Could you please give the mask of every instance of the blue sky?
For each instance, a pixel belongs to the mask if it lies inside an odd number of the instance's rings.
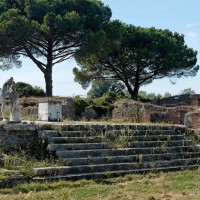
[[[108,4],[112,11],[112,19],[118,19],[128,24],[132,24],[136,26],[149,27],[154,27],[164,29],[168,29],[174,32],[177,32],[185,35],[186,44],[199,52],[198,59],[198,64],[200,59],[200,11],[199,13],[200,4],[200,0],[164,0],[166,1],[157,0],[102,0],[106,6]],[[73,60],[69,60],[54,67],[53,72],[53,94],[61,96],[86,95],[88,90],[83,90],[79,84],[74,82],[74,77],[71,70],[77,65]],[[154,81],[153,83],[141,88],[140,90],[157,93],[164,94],[165,92],[169,92],[174,95],[180,93],[180,91],[186,88],[192,88],[195,92],[200,94],[200,70],[196,77],[188,78],[183,78],[175,80],[176,84],[172,85],[169,79],[163,79]],[[44,78],[42,72],[28,59],[22,59],[23,63],[22,67],[19,69],[14,69],[7,71],[0,72],[0,85],[2,85],[8,78],[12,76],[16,82],[20,81],[25,82],[45,88]]]

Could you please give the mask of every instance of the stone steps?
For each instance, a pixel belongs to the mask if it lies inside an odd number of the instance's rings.
[[[200,157],[196,158],[184,159],[176,159],[168,161],[155,161],[145,162],[139,163],[141,162],[136,162],[126,163],[128,162],[122,163],[118,163],[100,164],[80,165],[72,166],[54,167],[38,168],[34,168],[35,173],[40,176],[58,176],[58,175],[62,176],[66,174],[90,173],[102,172],[106,172],[124,170],[129,170],[136,169],[134,170],[141,169],[150,169],[163,168],[173,166],[195,165],[198,165],[200,161]]]
[[[132,173],[145,173],[155,171],[166,171],[197,168],[199,166],[200,154],[200,149],[195,145],[194,141],[186,139],[184,134],[185,128],[184,126],[179,126],[139,125],[93,125],[89,126],[83,125],[70,125],[64,128],[66,130],[41,130],[39,135],[41,138],[45,138],[48,143],[47,149],[50,151],[55,153],[54,155],[63,162],[63,166],[40,168],[34,168],[37,175],[36,180],[41,181],[46,180],[92,178],[99,178],[122,175]]]
[[[129,174],[142,174],[150,172],[155,173],[162,171],[163,172],[174,171],[181,170],[185,170],[196,169],[200,166],[198,165],[182,165],[178,166],[162,167],[161,167],[154,169],[146,168],[148,169],[142,169],[120,170],[103,172],[87,173],[69,174],[62,175],[58,176],[52,176],[36,177],[32,180],[39,182],[51,181],[60,180],[69,180],[88,179],[97,179],[108,178],[112,177],[121,176]]]
[[[49,144],[47,148],[49,151],[74,150],[78,150],[97,149],[104,149],[111,148],[109,149],[122,148],[136,148],[155,147],[163,147],[178,146],[188,146],[193,145],[193,141],[191,140],[174,140],[172,141],[144,141],[132,142],[120,141],[117,143],[113,142],[105,143],[107,142],[93,143],[86,143],[60,144]]]
[[[145,154],[131,155],[127,155],[107,156],[93,157],[87,156],[89,157],[70,158],[63,158],[62,160],[65,164],[67,166],[81,165],[98,164],[112,163],[131,162],[141,162],[161,160],[183,159],[189,158],[193,158],[200,157],[200,152],[183,152],[179,153],[175,153],[157,154]]]
[[[158,135],[173,135],[175,132],[175,130],[125,130],[121,129],[123,130],[106,130],[108,131],[102,130],[96,130],[98,131],[93,130],[77,131],[64,131],[60,132],[60,135],[63,137],[84,137],[99,136],[103,136],[107,137],[112,136],[116,137],[120,135],[125,136],[133,136]],[[56,135],[56,132],[55,133]]]
[[[99,149],[108,148],[111,146],[107,143],[76,143],[74,144],[49,144],[47,148],[47,150],[52,151],[62,151],[66,150],[64,151],[75,150],[80,150],[95,149]]]
[[[96,157],[105,156],[124,155],[129,155],[148,154],[161,154],[177,152],[189,152],[194,151],[196,150],[195,146],[173,146],[175,147],[170,147],[160,148],[156,147],[140,148],[128,148],[110,149],[98,149],[80,150],[62,151],[56,151],[56,156],[57,154],[58,158],[66,158],[91,157],[89,156],[93,157],[98,156]]]
[[[112,138],[108,138],[104,136],[96,136],[90,137],[92,136],[84,137],[57,137],[49,138],[49,143],[59,144],[66,143],[85,143],[104,142],[114,142],[118,140],[130,142],[139,141],[162,141],[179,140],[183,140],[185,136],[181,135],[151,135],[149,136],[120,136]]]

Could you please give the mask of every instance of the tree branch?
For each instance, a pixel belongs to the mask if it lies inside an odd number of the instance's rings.
[[[45,67],[46,65],[35,58],[29,49],[24,45],[24,48],[26,52],[28,57],[34,62],[43,73],[45,73]]]

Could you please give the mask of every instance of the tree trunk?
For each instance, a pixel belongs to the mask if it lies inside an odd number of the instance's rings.
[[[130,87],[130,89],[128,89],[129,94],[130,93],[132,101],[133,100],[137,100],[138,98],[139,87],[137,86],[138,87],[134,87],[133,91]]]
[[[53,66],[52,57],[52,52],[53,46],[52,48],[52,43],[50,40],[48,43],[47,57],[47,63],[45,64],[35,58],[30,49],[25,46],[24,47],[27,55],[37,66],[42,72],[44,75],[46,86],[46,96],[51,97],[53,94],[52,89],[53,91],[52,78],[52,70]]]
[[[139,80],[140,72],[139,74],[139,69],[138,67],[135,75],[134,88],[135,89],[132,89],[127,80],[127,83],[129,87],[127,87],[129,92],[131,96],[131,99],[134,100],[138,100],[138,95],[140,84],[139,85]]]
[[[52,90],[53,90],[52,79],[52,66],[50,67],[49,65],[48,67],[45,71],[44,75],[46,86],[46,96],[51,97],[53,93]]]
[[[131,99],[133,100],[137,100],[138,99],[139,85],[138,83],[135,83],[134,88],[133,90],[127,81],[125,84],[130,95],[131,95]]]
[[[134,100],[138,100],[139,84],[138,84],[136,85],[135,86],[133,91],[132,89],[131,98]]]
[[[52,61],[52,44],[50,40],[48,43],[48,50],[47,63],[45,73],[44,72],[46,87],[46,96],[51,97],[53,94],[53,88],[52,81],[53,83],[52,78],[52,70],[53,66]]]

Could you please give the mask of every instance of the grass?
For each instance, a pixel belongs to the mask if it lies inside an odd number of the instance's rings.
[[[35,175],[35,171],[34,173],[33,167],[45,167],[52,166],[50,167],[57,166],[62,166],[63,164],[64,163],[60,160],[57,160],[52,157],[48,158],[41,159],[39,160],[37,159],[29,153],[23,150],[19,151],[21,152],[12,152],[12,154],[10,154],[6,155],[4,162],[4,166],[0,169],[0,180],[4,180],[6,176],[8,176],[9,173],[13,174],[14,173],[30,176],[34,177]]]
[[[154,174],[152,173],[144,175],[128,175],[124,177],[120,177],[116,178],[99,180],[82,180],[73,182],[67,181],[62,181],[50,183],[35,183],[19,185],[13,188],[9,189],[0,189],[0,200],[15,200],[27,199],[38,200],[55,200],[96,200],[100,199],[111,200],[132,200],[136,199],[147,200],[200,200],[200,169],[197,170],[172,172],[166,173],[162,173]]]

